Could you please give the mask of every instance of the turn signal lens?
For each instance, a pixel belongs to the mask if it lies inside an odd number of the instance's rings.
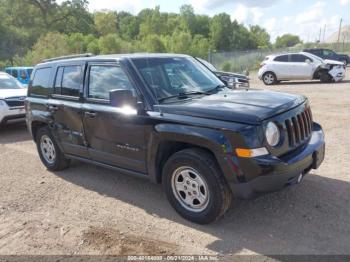
[[[247,158],[251,158],[260,156],[267,155],[269,154],[268,150],[265,148],[251,149],[247,149],[237,148],[236,151],[236,153],[238,157]]]

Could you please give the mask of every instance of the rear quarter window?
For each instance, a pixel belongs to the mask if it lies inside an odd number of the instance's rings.
[[[277,56],[274,60],[274,61],[279,62],[288,62],[289,58],[289,56],[287,55],[280,55],[282,56]]]
[[[29,91],[29,95],[36,96],[48,96],[52,93],[52,89],[51,78],[52,70],[51,66],[46,68],[40,68],[34,71],[34,74],[31,86]]]

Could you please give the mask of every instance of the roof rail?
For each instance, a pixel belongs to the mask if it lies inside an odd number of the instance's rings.
[[[94,54],[90,53],[87,53],[83,54],[79,54],[64,56],[53,58],[48,59],[44,59],[43,62],[48,62],[60,60],[76,58],[90,57],[95,56]]]

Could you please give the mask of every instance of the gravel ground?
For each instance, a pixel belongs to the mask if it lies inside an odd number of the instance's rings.
[[[350,77],[343,82],[335,84],[322,84],[315,82],[283,83],[270,89],[305,94],[310,98],[315,120],[323,126],[326,134],[327,148],[326,159],[321,168],[307,176],[302,184],[282,191],[263,196],[253,200],[234,200],[231,208],[223,219],[213,224],[204,226],[195,225],[183,219],[170,207],[160,186],[151,184],[146,181],[123,175],[104,169],[76,162],[69,170],[57,173],[48,172],[41,163],[37,154],[35,144],[31,141],[24,125],[13,125],[0,129],[0,255],[24,254],[37,255],[105,254],[124,255],[147,254],[222,254],[228,257],[232,254],[350,254],[350,138]],[[253,77],[252,87],[262,87],[262,84]]]

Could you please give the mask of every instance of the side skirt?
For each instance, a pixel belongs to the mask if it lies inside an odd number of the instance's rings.
[[[76,160],[90,164],[102,167],[108,169],[116,171],[125,175],[129,175],[140,178],[148,180],[150,180],[148,175],[147,174],[118,167],[113,166],[99,162],[93,160],[80,157],[72,155],[67,154],[64,156],[70,159]]]

